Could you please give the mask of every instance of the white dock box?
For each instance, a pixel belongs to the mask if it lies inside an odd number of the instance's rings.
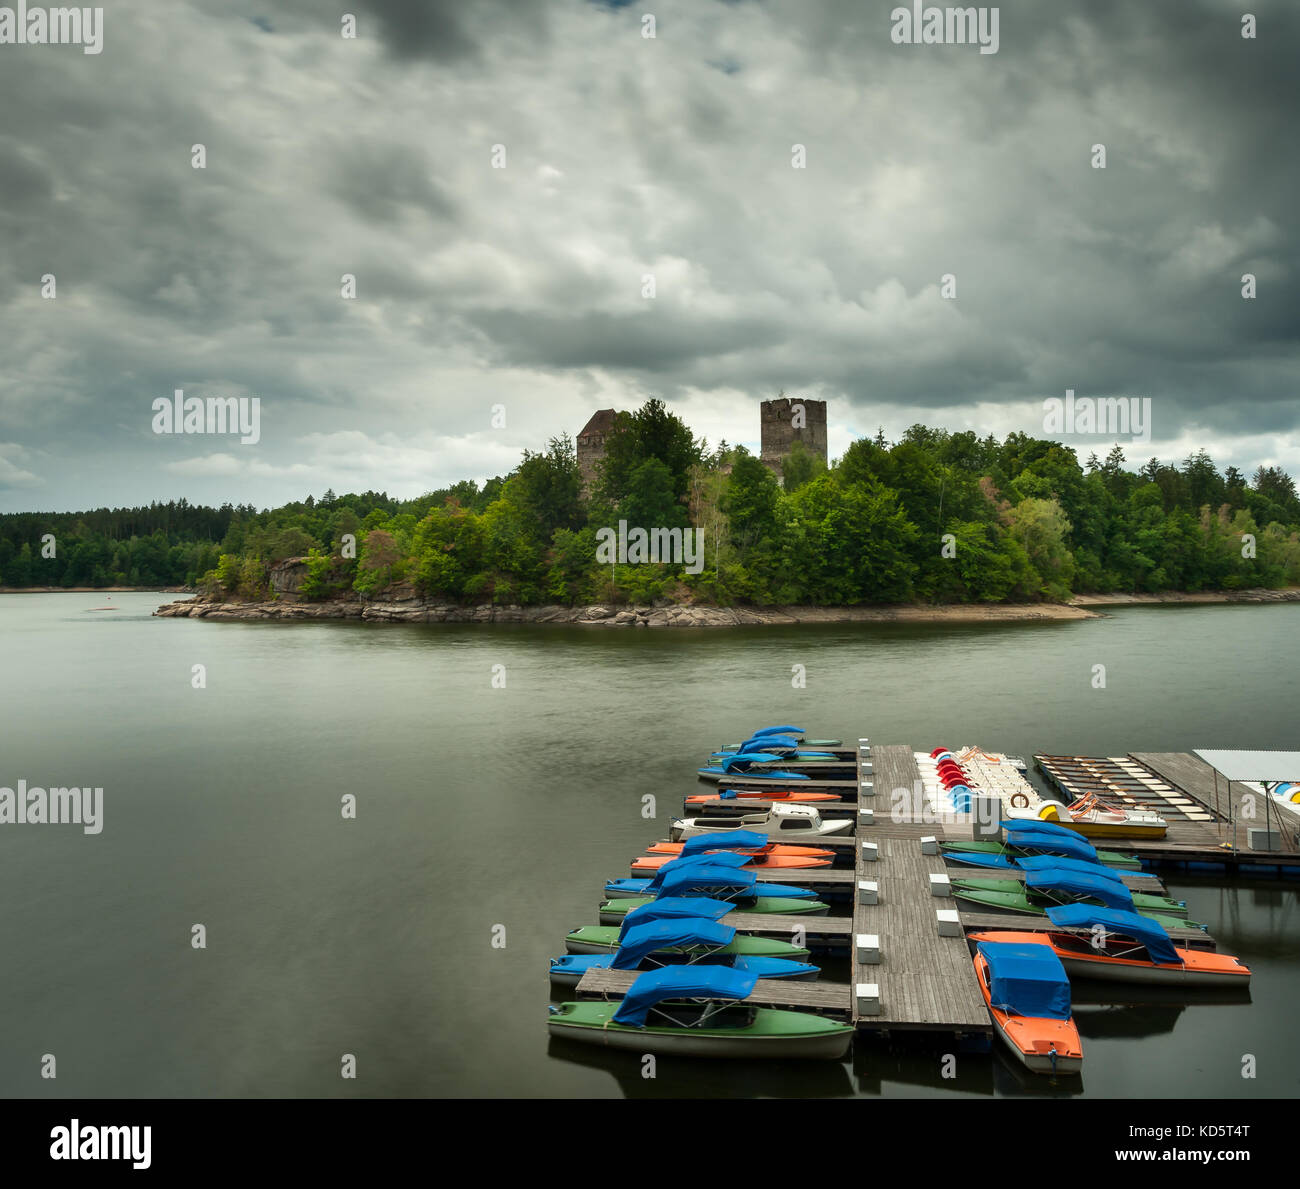
[[[859,1015],[879,1015],[881,1011],[879,985],[862,983],[855,986],[855,996],[857,1008]]]
[[[959,937],[963,935],[959,914],[956,910],[946,909],[939,909],[936,913],[938,931],[941,936]]]

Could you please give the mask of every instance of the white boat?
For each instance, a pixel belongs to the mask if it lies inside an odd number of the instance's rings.
[[[851,819],[825,820],[814,806],[800,804],[775,804],[767,811],[740,815],[732,814],[714,817],[700,816],[673,820],[670,832],[671,841],[676,841],[700,834],[748,829],[765,831],[773,841],[848,834],[855,824]]]

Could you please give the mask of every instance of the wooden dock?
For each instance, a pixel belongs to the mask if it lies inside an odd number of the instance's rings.
[[[766,979],[759,978],[745,1002],[756,1006],[809,1011],[845,1019],[851,1017],[851,991],[848,985],[822,982],[818,980]],[[600,998],[623,997],[631,986],[638,972],[593,968],[584,973],[576,988],[578,998]]]
[[[920,838],[934,828],[892,813],[892,789],[912,789],[920,774],[909,746],[872,747],[875,787],[880,789],[879,807],[871,823],[858,822],[857,841],[875,843],[878,857],[873,861],[858,856],[853,923],[852,982],[854,986],[853,1019],[859,1030],[924,1030],[987,1035],[991,1030],[991,1022],[977,982],[968,945],[960,927],[950,936],[940,935],[936,911],[955,904],[932,895],[929,876],[947,871],[940,855],[923,855]],[[875,951],[861,944],[868,938],[875,938]],[[863,891],[862,881],[876,886]]]
[[[1079,791],[1098,791],[1103,798],[1157,810],[1169,825],[1164,839],[1096,839],[1098,845],[1132,852],[1154,864],[1220,864],[1233,869],[1300,867],[1300,820],[1239,783],[1217,782],[1212,767],[1188,752],[1134,752],[1122,757],[1081,757],[1035,756],[1041,770],[1067,797]],[[1249,828],[1267,825],[1279,834],[1280,848],[1256,851],[1249,846]]]

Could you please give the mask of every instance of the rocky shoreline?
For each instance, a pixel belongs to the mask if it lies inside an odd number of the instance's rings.
[[[810,606],[754,607],[724,607],[680,603],[630,606],[603,604],[580,606],[462,605],[423,599],[408,587],[395,589],[390,597],[371,599],[353,598],[303,602],[292,588],[277,590],[277,597],[269,601],[231,602],[205,594],[163,605],[154,612],[154,616],[232,621],[358,620],[366,622],[560,624],[600,627],[717,627],[872,622],[1015,622],[1101,618],[1107,605],[1139,605],[1300,602],[1300,588],[1138,595],[1079,595],[1066,604],[972,604],[829,607]]]
[[[416,598],[395,600],[220,602],[201,597],[160,606],[154,615],[226,621],[243,620],[359,620],[369,622],[562,624],[601,627],[714,627],[866,622],[993,622],[1097,618],[1095,611],[1059,604],[994,604],[934,606],[737,608],[700,605],[635,606],[601,605],[579,606],[460,605],[432,602]]]

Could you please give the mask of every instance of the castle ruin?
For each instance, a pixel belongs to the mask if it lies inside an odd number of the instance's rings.
[[[606,439],[615,427],[617,411],[613,409],[603,409],[595,412],[576,438],[576,456],[582,479],[582,495],[588,497],[598,476],[598,464],[604,459]]]
[[[802,442],[805,448],[824,463],[828,462],[826,401],[781,397],[761,403],[761,460],[781,478],[783,461],[790,454],[794,441]]]
[[[796,441],[802,442],[805,448],[824,463],[828,462],[826,401],[782,397],[760,403],[761,459],[779,478],[783,478],[782,464]],[[598,466],[605,456],[606,441],[616,425],[617,412],[612,408],[595,412],[576,438],[576,456],[582,478],[583,497],[589,496],[598,475]]]

